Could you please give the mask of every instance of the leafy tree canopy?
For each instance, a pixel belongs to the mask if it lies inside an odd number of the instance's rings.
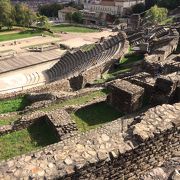
[[[11,28],[14,22],[14,11],[13,7],[10,2],[10,0],[0,0],[0,29],[4,26],[9,27],[7,28]]]
[[[64,6],[60,4],[54,3],[53,4],[49,4],[43,5],[38,8],[39,13],[42,15],[49,17],[58,17],[58,11],[64,8]]]
[[[135,5],[132,7],[132,12],[135,13],[140,13],[145,11],[145,7],[144,3],[140,3]]]
[[[82,23],[83,21],[81,12],[74,12],[72,15],[72,20],[77,23]]]
[[[15,6],[15,18],[17,25],[29,27],[36,19],[37,18],[35,13],[26,6],[27,5],[22,4],[18,4],[16,5]]]
[[[153,24],[158,24],[165,20],[166,19],[167,19],[168,10],[165,8],[161,8],[156,5],[152,7],[147,11],[146,16]]]

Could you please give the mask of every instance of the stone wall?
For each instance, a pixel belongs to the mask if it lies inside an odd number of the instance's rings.
[[[123,80],[116,80],[108,85],[108,90],[109,88],[110,92],[107,98],[107,103],[109,104],[122,113],[131,113],[136,111],[142,107],[142,103],[144,94],[144,89],[141,87],[133,84],[127,81]]]
[[[163,105],[152,108],[140,115],[140,119],[126,118],[122,118],[107,124],[102,127],[77,136],[46,147],[41,150],[28,154],[13,158],[12,160],[4,161],[0,163],[0,179],[18,179],[22,178],[37,179],[87,179],[139,179],[140,175],[148,170],[161,164],[172,156],[173,152],[178,150],[180,148],[179,144],[180,140],[179,134],[180,130],[180,123],[179,119],[180,113],[180,103],[172,105]]]
[[[49,124],[54,131],[54,134],[60,139],[58,140],[63,140],[70,137],[75,135],[78,129],[77,130],[76,124],[72,121],[70,116],[65,110],[61,109],[59,110],[55,110],[48,113],[42,111],[38,111],[24,115],[16,121],[9,125],[0,126],[0,136],[27,128],[36,122],[41,121],[42,123],[45,122]]]
[[[172,67],[172,62],[166,62],[167,57],[173,53],[176,49],[178,45],[179,38],[179,34],[176,29],[171,29],[170,34],[171,35],[166,36],[161,39],[158,39],[153,42],[152,43],[151,51],[150,54],[146,54],[145,59],[144,57],[144,62],[142,66],[142,69],[145,69],[143,70],[152,74],[154,74],[156,73],[158,69],[161,64],[166,65],[164,64],[170,63]],[[172,72],[171,68],[168,68],[168,65],[166,68],[167,72],[168,70]]]
[[[176,92],[179,90],[176,90],[179,85],[180,87],[180,75],[176,74],[177,73],[173,73],[165,76],[161,76],[156,79],[156,82],[154,86],[154,91],[152,95],[151,103],[155,104],[172,103],[178,101],[178,97],[176,96]]]

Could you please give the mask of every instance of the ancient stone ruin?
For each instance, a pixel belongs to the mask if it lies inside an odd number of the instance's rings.
[[[177,177],[180,169],[179,147],[180,139],[180,77],[179,73],[180,69],[180,53],[176,50],[179,45],[179,25],[175,24],[167,27],[161,26],[148,29],[143,29],[133,34],[126,32],[120,32],[116,35],[97,43],[94,48],[86,52],[80,51],[66,53],[54,66],[43,73],[49,84],[14,93],[0,95],[1,100],[6,99],[10,99],[22,95],[26,95],[31,104],[21,111],[19,119],[10,125],[0,126],[0,136],[14,132],[28,127],[38,121],[42,123],[47,123],[53,130],[58,139],[57,143],[49,145],[38,150],[0,162],[0,179],[99,179],[114,179],[131,180],[142,179],[147,180],[151,173],[151,178],[157,179],[157,175],[152,176],[156,168],[160,168],[159,172],[163,171],[168,178],[172,177],[170,173],[175,173]],[[77,124],[71,115],[79,111],[98,104],[105,103],[110,108],[116,109],[121,116],[112,121],[102,125],[97,128],[84,132],[80,132]],[[112,68],[115,62],[127,52],[129,44],[138,52],[145,52],[145,57],[138,65],[133,68],[132,72],[118,76],[114,79],[97,85],[91,83],[100,77],[105,72]],[[99,90],[107,90],[107,95],[86,101],[81,104],[70,104],[71,100],[76,98],[83,97]],[[90,87],[84,88],[89,83]],[[145,49],[141,49],[146,44]]]

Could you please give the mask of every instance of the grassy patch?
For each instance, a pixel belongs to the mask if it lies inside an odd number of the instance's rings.
[[[120,60],[120,64],[122,65],[130,63],[132,63],[142,60],[144,57],[144,55],[138,54],[131,54],[131,53],[127,55]]]
[[[15,112],[21,110],[25,109],[24,108],[28,103],[26,99],[26,97],[20,97],[15,99],[9,100],[4,100],[0,101],[0,114],[5,113],[11,112]]]
[[[10,34],[8,34],[0,35],[0,41],[17,40],[16,39],[26,38],[40,35],[45,32],[39,30],[33,31],[35,30],[26,30],[21,32]]]
[[[94,81],[95,84],[105,83],[105,82],[113,80],[115,78],[116,78],[117,75],[123,73],[130,72],[131,70],[131,68],[126,68],[123,67],[119,68],[115,71],[111,73],[107,73],[103,74],[102,78]]]
[[[81,97],[78,97],[64,101],[59,103],[53,104],[50,106],[41,110],[46,111],[48,111],[46,112],[53,110],[64,107],[70,105],[81,105],[85,103],[87,103],[91,101],[95,98],[97,98],[102,97],[107,95],[107,92],[104,90],[99,90],[101,91],[97,91],[93,92]]]
[[[145,55],[138,54],[134,54],[134,53],[131,48],[132,47],[129,47],[129,51],[128,54],[119,61],[119,66],[114,70],[112,72],[103,74],[103,78],[97,80],[93,83],[103,83],[111,80],[117,76],[118,74],[127,73],[125,72],[130,72],[134,63],[139,61],[143,60],[144,56]]]
[[[93,29],[85,27],[76,26],[70,25],[55,25],[57,26],[52,26],[51,29],[52,31],[57,32],[62,32],[60,31],[66,32],[70,32],[83,33],[98,32],[98,31],[97,29]]]
[[[117,111],[113,108],[105,103],[106,102],[102,102],[100,103],[88,106],[79,110],[76,112],[71,114],[72,118],[73,118],[77,125],[79,130],[83,132],[87,131],[88,130],[96,128],[101,125],[105,123],[110,122],[114,120],[115,120],[121,116],[123,115]]]
[[[49,125],[44,122],[39,121],[32,125],[28,128],[23,130],[14,132],[0,137],[0,160],[6,159],[19,155],[29,152],[48,145],[54,143],[58,142],[58,140],[54,133]]]
[[[0,119],[0,126],[5,125],[9,125],[13,122],[17,120],[19,120],[17,119],[21,116],[17,115],[15,116],[14,116],[3,118]]]

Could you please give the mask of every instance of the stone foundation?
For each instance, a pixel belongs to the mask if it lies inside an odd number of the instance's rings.
[[[113,83],[109,84],[108,89],[112,92],[108,95],[107,99],[107,103],[109,104],[119,111],[123,113],[131,113],[141,108],[144,94],[144,89],[139,86],[132,84],[127,81],[123,80],[115,80]]]
[[[154,88],[154,93],[152,95],[151,103],[154,104],[172,103],[178,101],[178,95],[176,98],[176,93],[178,90],[176,91],[177,88],[180,84],[180,75],[178,75],[175,73],[165,76],[161,76],[156,79],[156,82]]]

